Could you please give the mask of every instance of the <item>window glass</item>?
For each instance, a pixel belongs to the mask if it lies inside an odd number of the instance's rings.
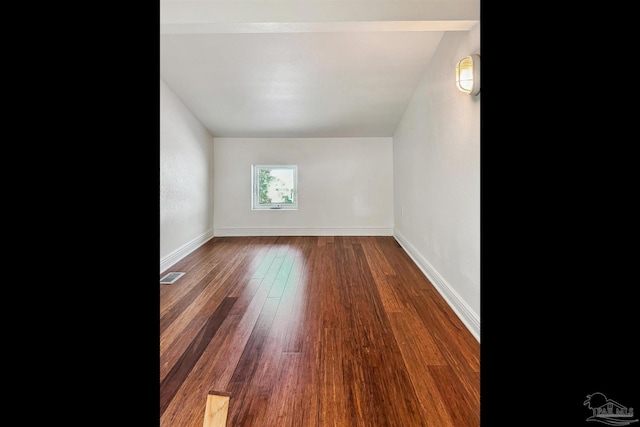
[[[252,209],[297,209],[297,165],[252,165]]]

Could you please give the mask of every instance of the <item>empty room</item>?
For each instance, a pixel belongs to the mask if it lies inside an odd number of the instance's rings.
[[[400,426],[467,427],[480,423],[480,1],[344,0],[268,0],[256,1],[196,0],[160,0],[160,155],[159,424],[164,427],[221,426]]]

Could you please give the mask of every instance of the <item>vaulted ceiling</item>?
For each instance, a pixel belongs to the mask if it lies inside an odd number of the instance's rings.
[[[160,0],[160,76],[214,137],[361,137],[392,136],[444,33],[448,31],[467,31],[480,21],[479,0],[462,1],[356,0]]]

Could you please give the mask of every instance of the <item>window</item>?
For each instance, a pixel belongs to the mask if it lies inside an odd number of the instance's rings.
[[[275,209],[297,209],[297,165],[252,165],[252,210]]]

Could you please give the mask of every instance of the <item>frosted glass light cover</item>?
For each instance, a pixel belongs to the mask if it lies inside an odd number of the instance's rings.
[[[456,85],[459,90],[467,94],[476,95],[480,92],[480,77],[479,73],[480,69],[480,56],[476,54],[462,58],[456,65]]]

